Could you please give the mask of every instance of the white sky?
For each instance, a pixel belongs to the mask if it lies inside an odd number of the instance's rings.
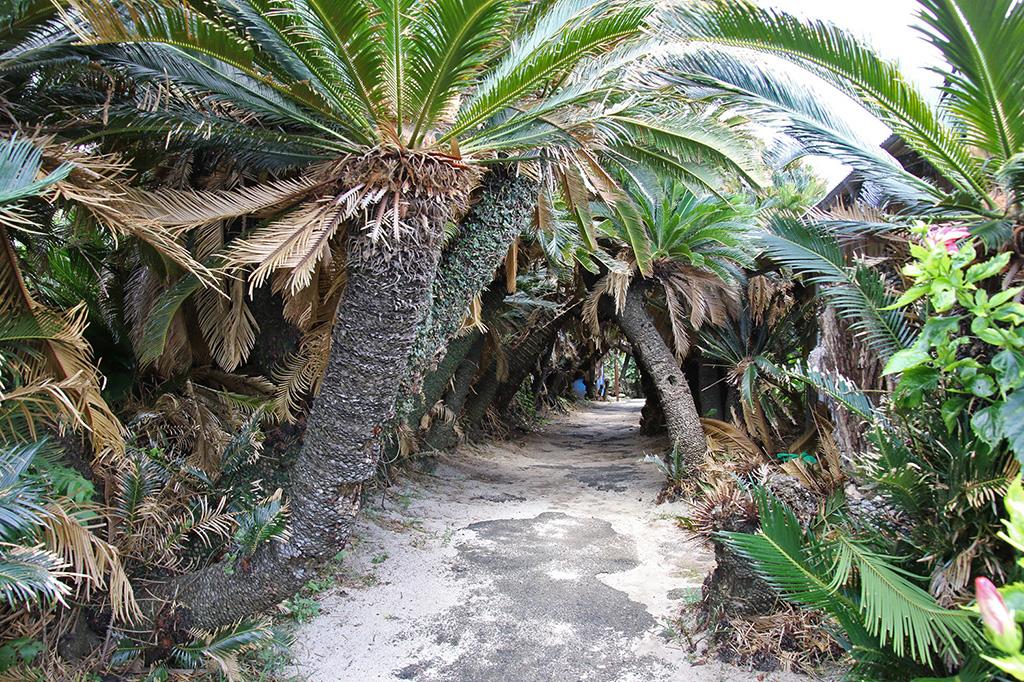
[[[905,74],[933,100],[937,98],[937,87],[941,85],[942,77],[928,68],[941,65],[941,58],[938,52],[914,26],[918,24],[916,0],[759,0],[760,4],[776,8],[799,16],[829,21],[847,30],[871,44],[880,55],[898,63]],[[827,160],[813,164],[831,183],[840,180],[847,173],[840,164]],[[874,125],[868,118],[856,117],[857,121],[863,120],[865,137],[882,141],[889,133],[883,126]]]

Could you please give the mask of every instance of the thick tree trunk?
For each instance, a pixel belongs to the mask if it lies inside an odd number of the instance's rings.
[[[533,180],[515,175],[506,169],[496,169],[484,181],[477,201],[460,225],[459,234],[444,254],[438,270],[429,311],[418,331],[409,368],[409,385],[414,393],[420,377],[431,370],[449,342],[459,330],[467,314],[472,298],[484,289],[494,278],[495,270],[518,235],[530,227],[536,204],[536,186]]]
[[[621,312],[615,312],[616,322],[636,351],[637,359],[646,375],[652,382],[659,397],[671,443],[678,448],[690,472],[694,472],[702,463],[707,446],[705,436],[699,420],[699,415],[688,383],[673,354],[646,311],[644,296],[644,282],[636,279],[628,290],[625,304]]]
[[[400,396],[397,410],[401,421],[417,432],[422,419],[445,394],[457,372],[465,363],[479,341],[482,346],[483,334],[478,330],[474,329],[456,337],[451,341],[440,363],[423,378],[419,393],[413,396],[404,395]],[[503,289],[497,286],[492,286],[486,290],[482,302],[483,313],[485,324],[504,297]],[[390,462],[397,453],[398,447],[396,439],[389,439],[386,457]],[[462,407],[461,402],[455,414],[460,414]]]
[[[388,249],[372,242],[369,230],[354,231],[349,239],[347,283],[339,301],[330,354],[319,395],[315,399],[287,493],[289,541],[265,543],[254,556],[235,565],[214,565],[161,584],[156,599],[172,599],[187,624],[203,628],[220,626],[271,607],[295,592],[314,575],[319,564],[338,553],[347,539],[360,506],[362,483],[374,475],[381,453],[381,433],[393,417],[400,384],[409,362],[417,329],[426,313],[439,258],[442,227],[451,216],[446,202],[422,193],[406,196],[408,232],[389,238]],[[463,201],[458,175],[449,168],[441,168],[451,180],[451,204]]]
[[[666,431],[665,418],[661,403],[661,399],[654,384],[653,380],[641,366],[640,371],[640,388],[645,401],[641,409],[640,434],[650,436],[661,435]]]
[[[726,390],[727,384],[722,375],[721,369],[705,361],[701,361],[699,367],[699,399],[701,416],[724,420],[728,419],[726,404]]]
[[[508,355],[508,375],[505,381],[500,384],[495,396],[494,405],[499,412],[504,412],[512,402],[526,378],[533,372],[539,360],[550,353],[560,331],[569,319],[578,314],[578,305],[572,305],[559,313],[542,327],[537,328],[511,350]]]

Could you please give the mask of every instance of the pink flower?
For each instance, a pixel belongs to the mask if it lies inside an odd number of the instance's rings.
[[[957,251],[956,242],[970,236],[969,232],[965,227],[950,225],[938,225],[930,228],[925,238],[926,243],[933,245],[942,245],[946,251],[951,253]]]
[[[984,624],[997,636],[1003,636],[1015,628],[1014,615],[1008,609],[1002,597],[993,583],[985,577],[977,577],[975,581],[976,596],[979,609]]]

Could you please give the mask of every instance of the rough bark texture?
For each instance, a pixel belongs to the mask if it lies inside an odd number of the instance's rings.
[[[881,374],[884,363],[852,333],[847,322],[837,316],[834,309],[826,306],[819,316],[819,345],[812,351],[809,360],[814,368],[826,374],[843,376],[869,394],[889,392],[893,388]],[[834,435],[845,463],[855,462],[859,454],[866,449],[863,421],[831,399],[826,397],[825,401],[829,408],[831,418],[836,427]]]
[[[495,270],[518,235],[530,227],[536,203],[536,187],[534,181],[513,174],[504,168],[492,172],[483,182],[477,202],[461,224],[459,233],[442,258],[434,285],[431,306],[417,334],[409,371],[413,384],[430,369],[451,339],[455,337],[465,318],[472,298],[493,280]]]
[[[670,440],[674,447],[678,447],[683,460],[692,472],[701,465],[707,446],[705,436],[699,420],[699,415],[687,380],[671,351],[646,311],[644,295],[644,282],[636,279],[629,288],[623,309],[615,314],[616,322],[636,351],[638,360],[645,374],[653,383],[659,398]]]
[[[640,431],[642,435],[654,436],[664,434],[666,427],[664,413],[661,404],[661,400],[653,381],[640,364],[640,382],[641,396],[646,400],[641,410]]]
[[[188,624],[204,628],[222,625],[254,612],[266,610],[293,593],[314,575],[317,565],[338,553],[347,538],[360,505],[361,483],[374,475],[381,453],[380,434],[393,416],[399,387],[410,358],[417,329],[429,306],[431,289],[439,261],[441,229],[450,216],[445,200],[449,195],[408,195],[406,223],[414,227],[396,236],[388,235],[388,250],[372,241],[368,230],[355,231],[349,239],[348,281],[339,301],[330,355],[319,395],[314,402],[286,498],[290,507],[288,543],[265,543],[254,556],[233,567],[214,565],[166,583],[155,597],[175,599]],[[463,201],[457,177],[448,167],[437,169],[451,178],[451,202]]]
[[[568,320],[578,313],[576,305],[562,311],[543,326],[531,333],[511,350],[508,359],[508,375],[505,381],[501,383],[495,396],[494,404],[499,412],[505,411],[515,397],[526,378],[533,372],[539,359],[551,353],[559,332]]]
[[[482,333],[475,330],[453,340],[448,346],[447,352],[437,367],[424,378],[422,385],[421,392],[417,397],[412,411],[405,417],[409,425],[416,429],[421,419],[445,394],[453,377],[464,364],[477,342],[483,339]]]

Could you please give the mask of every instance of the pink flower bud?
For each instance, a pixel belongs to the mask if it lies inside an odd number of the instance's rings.
[[[977,577],[975,581],[976,596],[978,605],[983,622],[996,636],[1003,636],[1012,630],[1015,626],[1014,616],[1008,609],[1002,597],[993,583],[985,577]]]
[[[956,242],[970,236],[969,231],[965,228],[960,226],[944,225],[938,225],[930,228],[925,238],[926,243],[933,245],[942,245],[950,253],[957,251]]]

